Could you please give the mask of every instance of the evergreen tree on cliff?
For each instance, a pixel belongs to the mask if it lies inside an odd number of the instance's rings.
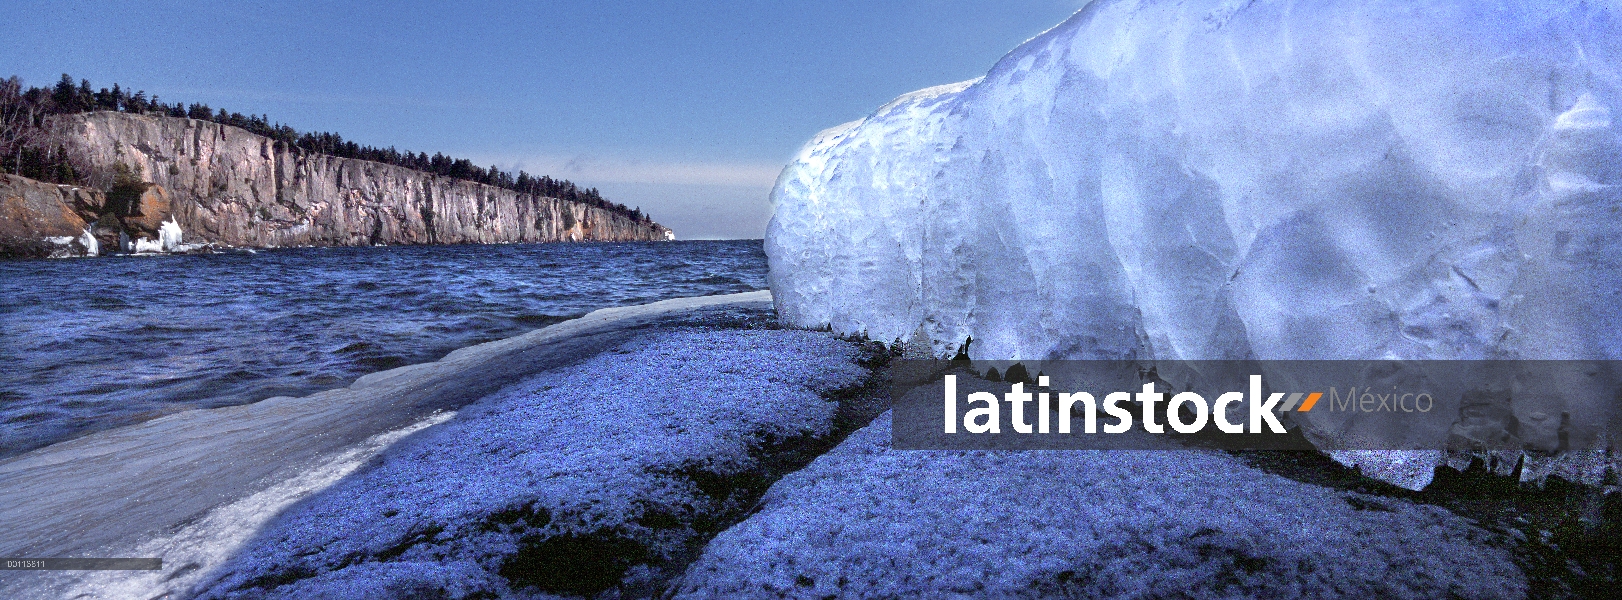
[[[472,181],[536,196],[552,197],[609,210],[641,222],[649,218],[625,206],[604,200],[595,188],[582,189],[570,181],[503,171],[496,165],[480,168],[470,160],[450,157],[437,152],[433,155],[360,145],[332,132],[300,133],[288,126],[272,122],[268,115],[245,115],[200,103],[167,105],[154,96],[149,98],[143,90],[131,94],[118,84],[94,92],[88,80],[82,79],[76,84],[71,76],[65,73],[51,89],[33,88],[23,91],[19,78],[0,81],[0,88],[9,85],[10,92],[0,89],[0,171],[58,183],[78,183],[81,170],[68,163],[67,157],[51,148],[34,148],[30,134],[42,127],[45,115],[79,113],[100,110],[191,118],[233,126],[273,139],[281,148],[401,166],[443,177]]]

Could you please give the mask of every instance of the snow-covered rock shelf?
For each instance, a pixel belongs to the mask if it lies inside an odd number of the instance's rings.
[[[123,428],[99,432],[0,461],[0,523],[11,552],[24,556],[162,556],[165,569],[151,572],[26,572],[0,579],[0,596],[11,598],[185,596],[250,541],[271,518],[367,465],[374,457],[418,431],[444,422],[449,413],[543,372],[572,365],[654,331],[687,326],[725,326],[758,321],[769,315],[771,295],[764,292],[676,299],[637,306],[604,309],[519,336],[460,349],[436,361],[365,375],[351,386],[299,398],[279,397],[241,406],[181,412]],[[715,436],[822,427],[820,405],[760,407],[753,403],[799,396],[796,380],[814,390],[848,372],[828,364],[844,354],[816,345],[822,353],[798,356],[788,365],[729,364],[734,373],[706,372],[680,360],[694,380],[668,392],[693,403],[699,400],[686,388],[732,381],[750,385],[739,394],[753,394],[773,376],[785,389],[715,407],[707,416],[718,420],[729,409],[741,413],[738,428],[694,429]],[[577,425],[599,431],[623,419],[629,432],[652,436],[669,434],[628,429],[673,408],[659,405],[652,384],[676,385],[669,380],[633,379],[621,375],[601,381],[601,386],[637,395],[612,400],[622,408],[641,397],[646,404],[640,415],[604,410],[597,421]],[[695,458],[724,456],[744,440],[707,438],[716,448],[692,450]],[[578,451],[623,455],[630,450],[591,446]],[[574,375],[577,386],[609,372],[605,370]],[[543,421],[512,428],[533,437]],[[504,429],[499,421],[479,421],[488,433]],[[775,415],[785,418],[780,428],[759,421]],[[509,464],[517,458],[491,456],[492,464]],[[781,342],[793,342],[795,333],[784,332]],[[472,428],[470,416],[454,427]],[[826,369],[826,380],[808,371]],[[538,406],[539,413],[565,408]],[[434,475],[453,482],[455,473]],[[660,448],[651,440],[640,449]]]
[[[459,595],[476,592],[507,596],[526,589],[566,595],[591,595],[613,588],[645,593],[680,571],[687,556],[721,526],[737,519],[763,490],[780,458],[834,433],[840,402],[824,396],[863,383],[870,371],[858,364],[859,346],[822,333],[790,330],[692,330],[651,334],[576,365],[538,375],[464,409],[455,419],[393,450],[374,469],[338,485],[284,515],[222,570],[228,575],[201,597],[324,597],[403,596],[437,590]]]
[[[1228,455],[1207,451],[892,451],[888,412],[801,471],[780,480],[764,497],[759,513],[715,538],[685,575],[678,598],[773,597],[1218,598],[1254,597],[1520,598],[1527,583],[1500,539],[1441,508],[1300,483],[1258,471]]]

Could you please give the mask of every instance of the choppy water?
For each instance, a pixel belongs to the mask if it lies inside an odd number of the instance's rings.
[[[766,263],[760,240],[675,242],[285,249],[256,254],[59,260],[0,261],[0,458],[89,432],[137,422],[184,409],[247,403],[278,395],[302,395],[348,384],[363,374],[437,359],[457,348],[514,335],[605,307],[638,304],[670,298],[751,291],[765,288]]]

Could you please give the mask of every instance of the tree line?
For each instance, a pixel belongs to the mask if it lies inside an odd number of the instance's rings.
[[[167,103],[142,91],[131,92],[115,83],[111,88],[93,89],[88,80],[75,81],[66,73],[52,88],[24,87],[17,76],[0,80],[0,171],[54,183],[83,184],[88,170],[72,160],[61,146],[50,147],[43,129],[48,116],[99,111],[108,111],[198,119],[236,127],[273,139],[279,150],[298,148],[306,152],[378,162],[417,170],[440,176],[481,183],[522,193],[573,201],[618,213],[644,223],[652,220],[638,209],[607,201],[595,188],[581,188],[569,180],[504,171],[494,165],[483,169],[467,159],[357,144],[331,132],[302,133],[282,123],[272,123],[267,115],[245,115],[196,103]]]

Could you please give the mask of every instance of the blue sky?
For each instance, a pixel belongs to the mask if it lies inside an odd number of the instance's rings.
[[[1008,0],[1000,2],[546,2],[522,3],[446,2],[388,4],[277,2],[44,2],[13,0],[0,27],[0,76],[19,75],[30,85],[52,84],[63,71],[102,87],[117,83],[170,101],[200,102],[242,113],[263,114],[301,130],[334,131],[360,143],[471,158],[480,164],[564,177],[599,189],[612,200],[643,208],[685,238],[760,237],[769,216],[768,191],[782,165],[815,131],[860,117],[901,93],[982,75],[1004,52],[1070,16],[1085,0]]]

